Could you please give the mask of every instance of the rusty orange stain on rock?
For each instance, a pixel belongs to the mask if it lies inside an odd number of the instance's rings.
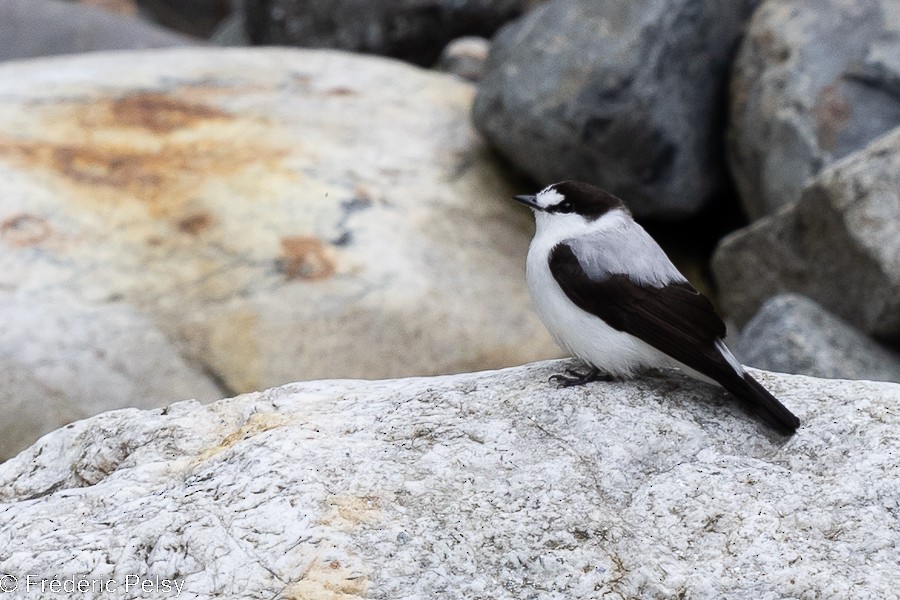
[[[0,135],[0,159],[17,163],[27,168],[48,170],[76,188],[76,198],[93,204],[136,200],[146,204],[150,217],[186,219],[185,206],[207,181],[233,177],[246,167],[257,166],[270,173],[291,174],[279,161],[290,152],[287,147],[278,147],[265,141],[273,127],[264,119],[234,115],[218,108],[157,93],[148,92],[110,98],[97,98],[86,101],[63,100],[35,105],[34,109],[45,124],[47,134],[42,138],[16,138]]]
[[[279,268],[287,280],[310,280],[314,281],[329,278],[335,271],[334,262],[328,257],[325,245],[320,239],[309,236],[292,236],[281,239],[282,255],[278,262]]]
[[[38,244],[48,238],[52,232],[50,225],[41,217],[25,213],[21,213],[5,220],[0,224],[0,237],[11,247],[25,247]]]
[[[328,96],[334,97],[349,96],[356,95],[356,91],[350,88],[346,87],[333,87],[325,90],[324,94]]]
[[[167,133],[205,121],[230,119],[234,116],[215,107],[203,104],[188,102],[159,93],[136,93],[119,98],[111,99],[99,105],[101,111],[97,114],[101,116],[104,108],[108,115],[107,123],[122,127],[138,127],[158,133]]]
[[[180,219],[177,223],[177,228],[183,232],[192,235],[197,235],[203,231],[209,229],[215,221],[209,213],[201,212],[197,212],[186,216]]]
[[[48,169],[72,183],[90,187],[89,194],[81,194],[94,202],[103,199],[96,188],[104,188],[112,192],[123,192],[147,204],[151,215],[161,217],[178,213],[192,191],[210,177],[227,176],[247,166],[280,158],[286,151],[254,145],[230,145],[211,139],[177,143],[165,143],[157,149],[144,149],[112,144],[97,143],[89,145],[58,144],[42,141],[14,141],[0,137],[0,157],[17,160],[26,166]]]
[[[853,107],[840,89],[840,82],[836,81],[824,88],[819,95],[818,100],[812,111],[816,122],[817,137],[822,147],[828,150],[834,150],[837,144],[837,137],[851,119],[853,112]]]

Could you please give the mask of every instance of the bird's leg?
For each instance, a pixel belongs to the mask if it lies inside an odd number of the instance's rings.
[[[562,388],[580,386],[590,382],[601,381],[608,382],[614,379],[611,375],[603,372],[598,368],[591,366],[587,372],[583,373],[567,368],[566,375],[560,374],[552,375],[548,380],[556,383]]]

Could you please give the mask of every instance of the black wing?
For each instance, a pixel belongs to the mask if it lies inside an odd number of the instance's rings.
[[[746,404],[768,424],[785,433],[792,433],[799,425],[799,420],[774,397],[742,369],[736,370],[717,345],[726,335],[726,327],[708,299],[686,282],[674,282],[660,287],[640,286],[623,274],[612,274],[602,279],[593,279],[584,271],[569,245],[561,244],[555,247],[549,257],[550,270],[562,290],[578,307],[597,316],[613,328],[630,334],[694,370],[716,381]]]
[[[719,355],[714,343],[725,336],[726,326],[716,313],[708,299],[686,282],[672,283],[662,287],[646,287],[635,284],[627,275],[613,274],[601,280],[592,279],[583,269],[569,246],[561,243],[552,250],[549,260],[551,273],[567,296],[580,308],[599,317],[613,328],[631,334],[684,364],[708,376],[716,378],[708,372],[710,360]]]

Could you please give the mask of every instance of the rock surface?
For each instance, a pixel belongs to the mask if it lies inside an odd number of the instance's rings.
[[[480,83],[473,114],[476,125],[513,164],[543,184],[574,178],[603,186],[624,199],[639,217],[683,218],[695,212],[726,183],[722,130],[726,114],[725,81],[734,46],[757,0],[722,3],[709,0],[614,0],[606,2],[556,0],[546,3],[495,36],[484,77]]]
[[[155,21],[168,28],[201,38],[207,38],[221,22],[232,14],[233,7],[240,7],[243,2],[239,0],[136,0],[143,12]]]
[[[246,6],[248,27],[251,39],[258,44],[294,45],[308,47],[326,47],[398,57],[421,65],[433,64],[446,44],[452,40],[466,35],[489,36],[507,21],[519,15],[537,0],[247,0]]]
[[[167,404],[174,398],[208,401],[221,398],[225,395],[208,377],[182,359],[177,350],[148,318],[139,314],[133,307],[112,305],[87,306],[73,298],[50,300],[42,298],[0,297],[0,407],[0,461],[7,459],[46,433],[73,421],[114,409],[127,407],[154,408]]]
[[[746,364],[765,370],[810,375],[816,377],[900,382],[900,354],[877,343],[842,320],[829,313],[813,301],[797,294],[785,294],[769,299],[743,330],[734,349],[739,359]]]
[[[94,6],[113,13],[128,16],[136,16],[138,13],[138,6],[136,0],[66,0],[69,1],[76,1],[83,5]]]
[[[441,71],[451,73],[473,82],[479,81],[483,76],[485,66],[490,47],[490,41],[484,38],[475,36],[467,36],[451,41],[443,50],[434,68]]]
[[[770,436],[714,387],[667,372],[634,381],[558,390],[546,380],[568,364],[560,361],[488,373],[393,381],[330,381],[295,384],[208,405],[180,403],[158,411],[118,410],[57,431],[0,468],[0,573],[70,574],[120,582],[129,574],[177,580],[185,598],[492,598],[503,599],[686,598],[773,599],[786,597],[891,598],[896,590],[898,522],[900,426],[897,384],[822,380],[760,372],[756,375],[804,419],[804,427],[790,440]],[[130,598],[120,589],[103,597]]]
[[[0,289],[49,297],[62,292],[91,303],[126,303],[147,314],[178,347],[235,391],[256,390],[293,380],[341,376],[362,378],[455,372],[509,365],[560,354],[534,313],[524,282],[524,259],[533,226],[528,212],[515,209],[509,197],[518,191],[502,178],[489,152],[467,121],[474,89],[458,79],[389,60],[331,52],[278,49],[192,49],[88,56],[0,66],[0,181]]]
[[[0,61],[6,61],[63,54],[71,54],[102,50],[157,48],[190,45],[194,43],[191,39],[137,19],[111,13],[99,8],[55,0],[0,0]]]
[[[864,147],[874,139],[900,124],[900,4],[895,0],[766,0],[754,15],[735,62],[731,86],[730,163],[746,212],[755,219],[797,200],[808,178],[834,161]]]
[[[726,238],[715,252],[712,265],[725,312],[740,324],[745,323],[768,298],[784,292],[795,292],[809,297],[833,313],[868,333],[886,339],[900,338],[900,131],[899,127],[861,151],[847,157],[821,173],[810,183],[797,203],[758,221]]]

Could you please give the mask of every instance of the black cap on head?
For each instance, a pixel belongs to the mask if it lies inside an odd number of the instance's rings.
[[[603,189],[586,183],[575,181],[564,181],[553,185],[549,188],[561,195],[562,199],[557,203],[546,208],[547,213],[573,213],[581,215],[590,220],[596,219],[614,209],[621,209],[628,210],[622,200]]]

